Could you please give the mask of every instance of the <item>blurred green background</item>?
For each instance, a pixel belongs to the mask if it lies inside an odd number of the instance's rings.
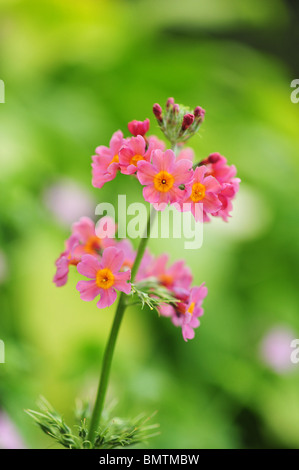
[[[158,410],[157,420],[161,425],[161,435],[148,442],[151,448],[299,448],[299,367],[290,363],[290,339],[299,337],[298,292],[298,239],[299,105],[291,102],[291,81],[298,76],[298,3],[275,0],[268,1],[126,0],[48,0],[40,1],[2,0],[0,8],[0,77],[5,83],[6,101],[0,109],[0,337],[5,342],[6,364],[0,364],[0,408],[12,422],[26,447],[45,448],[54,446],[24,414],[24,408],[36,408],[35,401],[41,393],[70,421],[77,397],[94,398],[103,350],[113,316],[114,307],[100,312],[94,303],[81,302],[74,285],[79,277],[73,272],[66,287],[57,289],[52,282],[55,260],[61,252],[73,216],[92,215],[96,204],[102,201],[116,202],[117,193],[127,194],[129,201],[141,200],[141,188],[137,181],[120,176],[100,190],[91,186],[90,158],[98,144],[107,145],[113,132],[119,128],[126,132],[127,121],[151,117],[152,103],[158,102],[163,105],[169,96],[192,107],[199,105],[206,109],[206,119],[199,136],[190,142],[199,160],[214,152],[220,152],[236,165],[242,182],[229,224],[217,220],[205,225],[203,247],[197,251],[183,250],[183,240],[150,241],[150,248],[156,254],[169,250],[172,259],[185,258],[193,270],[196,284],[206,281],[209,290],[204,317],[193,341],[184,342],[179,331],[168,320],[148,311],[128,310],[121,331],[114,360],[108,401],[118,398],[117,414],[126,417]],[[155,122],[151,119],[151,132],[160,135]]]

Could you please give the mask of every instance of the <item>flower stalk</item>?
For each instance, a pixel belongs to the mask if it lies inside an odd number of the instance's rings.
[[[88,436],[88,440],[93,444],[94,444],[96,433],[99,427],[101,416],[103,411],[105,398],[108,386],[111,367],[115,346],[121,324],[127,305],[125,301],[125,294],[121,293],[117,307],[109,338],[106,347],[103,360],[101,373],[97,395],[92,415]],[[136,275],[145,251],[150,233],[150,228],[155,216],[156,212],[153,207],[148,217],[147,223],[144,234],[140,241],[135,260],[131,272],[131,280],[134,281]]]

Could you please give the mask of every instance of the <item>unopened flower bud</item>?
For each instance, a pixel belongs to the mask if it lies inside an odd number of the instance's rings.
[[[218,162],[221,157],[222,156],[218,153],[214,153],[210,155],[209,154],[208,160],[207,158],[208,163],[214,164]]]
[[[180,108],[178,104],[174,104],[173,109],[174,114],[178,115],[180,110]]]
[[[166,103],[166,108],[167,110],[171,107],[169,106],[173,106],[175,103],[174,98],[170,97],[170,99],[169,97]]]
[[[155,116],[158,121],[162,122],[162,110],[161,106],[157,103],[153,105],[153,112]]]
[[[149,129],[150,123],[149,119],[144,120],[146,121],[140,121],[134,120],[128,123],[128,128],[130,133],[134,136],[135,136],[139,135],[144,136]]]
[[[187,130],[191,125],[194,121],[194,115],[190,113],[189,114],[185,114],[183,119],[182,128],[183,131]]]
[[[194,110],[194,114],[195,118],[201,118],[203,119],[205,115],[205,110],[199,106],[197,106]]]

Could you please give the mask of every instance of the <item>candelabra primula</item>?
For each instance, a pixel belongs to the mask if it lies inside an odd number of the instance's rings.
[[[60,415],[44,400],[41,412],[28,411],[42,429],[64,446],[70,448],[107,448],[132,445],[144,438],[144,431],[151,428],[122,421],[110,440],[112,423],[103,426],[104,404],[113,354],[118,333],[127,306],[138,305],[142,308],[146,305],[163,316],[169,317],[174,325],[181,328],[183,339],[187,341],[194,338],[196,329],[200,323],[199,319],[203,314],[203,301],[208,293],[204,283],[199,286],[192,286],[193,275],[182,259],[168,266],[168,254],[154,256],[146,246],[149,237],[152,217],[156,212],[163,210],[170,204],[180,211],[191,211],[196,221],[209,222],[215,217],[220,217],[225,221],[229,220],[233,200],[239,188],[240,179],[236,177],[236,167],[227,165],[227,160],[217,152],[194,163],[194,152],[184,145],[199,129],[204,120],[205,112],[199,105],[193,111],[169,98],[164,111],[158,103],[152,107],[159,127],[170,142],[170,149],[154,135],[148,135],[151,121],[132,121],[127,125],[132,137],[125,137],[120,130],[113,134],[109,146],[98,146],[92,160],[92,185],[98,189],[113,180],[118,172],[137,181],[141,184],[144,199],[153,206],[142,238],[136,252],[128,239],[118,239],[116,223],[107,216],[101,218],[96,226],[90,218],[83,217],[72,226],[72,232],[65,244],[65,250],[56,261],[56,273],[53,281],[59,288],[67,282],[69,269],[73,267],[86,279],[79,281],[76,286],[82,300],[91,301],[97,298],[97,307],[101,309],[110,306],[117,301],[117,293],[120,292],[114,320],[104,355],[98,391],[92,413],[81,419],[78,434],[74,433],[64,422]]]

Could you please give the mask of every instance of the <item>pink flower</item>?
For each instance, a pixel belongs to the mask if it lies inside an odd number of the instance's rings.
[[[100,219],[96,228],[93,221],[87,217],[83,217],[77,222],[72,225],[72,233],[78,237],[79,241],[79,245],[74,250],[74,255],[79,261],[83,254],[91,254],[95,255],[99,254],[99,251],[107,247],[115,244],[114,237],[116,228],[113,220],[110,217],[106,216]]]
[[[136,256],[136,251],[134,250],[132,245],[130,241],[126,239],[123,239],[117,243],[117,249],[122,250],[124,254],[124,258],[123,263],[121,269],[122,270],[132,269]]]
[[[136,251],[134,250],[130,241],[126,239],[124,239],[117,243],[117,249],[124,251],[124,260],[122,265],[121,270],[124,271],[128,269],[132,269],[135,261],[136,255]],[[154,257],[152,256],[147,248],[143,256],[139,267],[136,276],[136,282],[139,282],[151,276],[151,272],[148,267],[153,263]]]
[[[146,142],[144,138],[140,135],[136,137],[132,137],[120,150],[119,155],[119,161],[122,174],[134,174],[137,170],[137,164],[140,160],[144,160],[149,161],[151,156],[151,148],[146,149]]]
[[[93,221],[87,217],[82,217],[79,221],[73,224],[72,229],[72,235],[66,241],[66,249],[60,256],[55,263],[57,269],[53,281],[58,288],[66,284],[68,278],[69,266],[78,264],[84,254],[91,254],[96,255],[100,254],[100,251],[109,246],[115,244],[114,236],[115,234],[115,225],[113,221],[110,217],[105,217],[101,218],[96,229]]]
[[[194,159],[194,150],[189,147],[184,147],[186,148],[182,148],[176,158],[177,161],[184,159],[190,160],[192,163]]]
[[[57,269],[55,274],[53,280],[57,287],[60,287],[66,284],[68,278],[69,268],[70,265],[76,265],[78,261],[74,256],[74,250],[79,244],[79,240],[77,235],[71,235],[71,237],[66,240],[66,249],[58,258],[55,263]]]
[[[181,210],[185,211],[191,209],[191,211],[197,221],[201,219],[201,213],[203,216],[203,221],[205,222],[210,220],[208,214],[217,212],[222,206],[217,194],[221,191],[221,186],[215,178],[211,176],[205,176],[207,172],[207,168],[203,165],[195,169],[192,180],[185,187],[187,197],[182,201]]]
[[[207,289],[203,283],[200,287],[192,287],[187,296],[185,292],[180,296],[176,297],[181,301],[174,306],[167,304],[162,305],[159,307],[160,313],[164,316],[171,317],[172,322],[175,326],[183,328],[182,329],[183,340],[193,339],[195,335],[194,329],[198,327],[200,323],[198,318],[203,315],[204,312],[202,306],[203,299],[207,296]]]
[[[153,255],[151,255],[151,254],[148,248],[147,247],[144,254],[139,267],[135,280],[138,282],[150,277],[149,267],[153,261],[154,259]]]
[[[134,136],[140,135],[143,136],[148,132],[150,126],[150,122],[149,119],[144,120],[146,121],[140,121],[134,120],[128,123],[128,129],[130,133]]]
[[[64,226],[68,226],[84,214],[90,216],[94,215],[95,200],[87,190],[76,182],[70,179],[62,179],[57,181],[46,189],[43,196],[44,202],[48,209],[59,223]]]
[[[98,308],[104,308],[112,305],[118,296],[116,290],[129,294],[131,290],[131,284],[126,282],[131,278],[131,271],[129,270],[122,272],[120,270],[124,261],[124,252],[114,247],[108,247],[103,252],[101,260],[91,255],[84,255],[81,262],[78,264],[77,269],[79,273],[91,279],[87,281],[79,281],[76,287],[80,294],[80,298],[85,301],[91,301],[100,294],[100,299],[97,303]]]
[[[222,205],[221,209],[211,215],[215,216],[220,217],[225,221],[227,221],[232,209],[232,200],[235,196],[239,189],[239,184],[241,180],[235,177],[237,171],[234,165],[229,166],[225,157],[224,157],[218,153],[213,153],[206,159],[201,162],[206,166],[207,170],[206,175],[210,175],[217,179],[217,180],[221,185],[221,190],[218,195],[218,197]]]
[[[280,325],[271,328],[266,334],[261,343],[260,348],[261,357],[265,363],[277,373],[284,373],[290,371],[294,366],[291,360],[291,355],[292,351],[291,344],[292,340],[296,338],[296,333],[289,328],[282,325]]]
[[[19,433],[13,422],[12,422],[10,418],[5,412],[0,410],[0,449],[25,449],[25,446],[23,440],[19,434]]]
[[[203,299],[207,296],[208,291],[203,282],[201,286],[197,287],[193,287],[190,292],[190,296],[184,315],[183,313],[182,326],[182,332],[184,340],[193,339],[195,335],[194,329],[198,327],[200,324],[198,317],[202,316],[204,312],[202,306]]]
[[[192,166],[192,162],[189,160],[181,160],[178,162],[175,161],[175,155],[172,150],[168,150],[164,153],[160,150],[154,150],[152,153],[152,163],[145,161],[139,161],[137,167],[138,167],[137,176],[141,184],[145,186],[143,190],[143,196],[146,201],[154,204],[165,203],[174,203],[180,201],[184,193],[179,187],[182,184],[186,184],[192,179],[192,173],[190,170]],[[157,206],[156,206],[157,210],[161,209]]]
[[[218,153],[214,153],[209,155],[209,157],[201,162],[201,163],[205,165],[207,169],[207,176],[210,175],[216,178],[219,183],[227,183],[231,181],[235,176],[237,171],[235,165],[230,165],[232,166],[227,165],[227,159],[223,156]]]
[[[159,139],[154,135],[152,135],[147,138],[148,145],[151,147],[152,152],[154,150],[158,150],[165,151],[165,142]]]
[[[173,290],[177,288],[189,289],[192,281],[192,275],[190,269],[186,266],[184,260],[179,260],[167,268],[167,264],[170,257],[166,254],[162,254],[152,262],[152,263],[149,267],[149,271],[148,275],[151,276],[156,277],[162,285],[166,287],[170,290]]]
[[[146,161],[150,162],[151,158],[152,152],[157,149],[164,150],[165,144],[154,136],[150,136],[147,141],[140,135],[136,136],[138,137],[133,137],[126,142],[119,152],[119,160],[121,172],[124,174],[134,174],[137,170],[137,165],[139,161]]]
[[[118,170],[120,169],[119,162],[119,151],[125,142],[122,131],[116,131],[113,135],[110,141],[110,147],[100,146],[96,148],[96,154],[92,158],[93,161],[92,166],[92,184],[94,187],[101,188],[105,183],[114,179]]]
[[[222,185],[222,189],[218,195],[219,199],[222,204],[221,209],[216,213],[211,215],[215,216],[220,217],[227,223],[229,217],[232,217],[230,213],[233,208],[232,201],[239,189],[239,184],[241,180],[238,178],[234,178],[230,183],[226,183]]]

